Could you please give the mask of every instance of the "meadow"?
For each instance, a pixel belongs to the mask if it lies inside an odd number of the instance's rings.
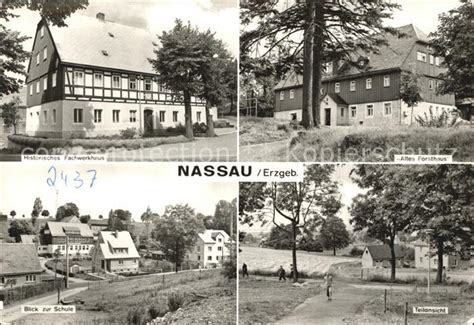
[[[276,275],[281,264],[288,274],[290,268],[290,264],[292,264],[292,255],[290,250],[277,250],[268,248],[250,247],[242,247],[239,257],[240,263],[246,263],[250,274],[259,274]],[[305,252],[303,251],[297,251],[297,267],[301,275],[312,277],[318,277],[323,275],[332,267],[337,267],[337,264],[344,263],[353,263],[360,262],[360,258],[356,258],[339,256],[331,256],[323,254]]]

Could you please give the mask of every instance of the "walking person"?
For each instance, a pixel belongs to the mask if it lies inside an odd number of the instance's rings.
[[[248,270],[248,268],[246,264],[244,263],[243,262],[242,271],[243,278],[245,278],[245,276],[249,277]]]
[[[286,273],[282,266],[280,266],[279,271],[279,281],[284,280],[286,283]]]
[[[332,300],[333,286],[333,277],[332,275],[328,273],[325,277],[326,294],[327,294],[328,301],[330,301]]]

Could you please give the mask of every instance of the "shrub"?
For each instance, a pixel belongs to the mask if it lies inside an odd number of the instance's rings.
[[[145,309],[141,306],[135,306],[135,307],[128,310],[127,315],[127,320],[128,324],[135,324],[139,325],[144,324],[147,322],[147,314]]]
[[[166,311],[162,311],[159,307],[160,306],[153,305],[155,306],[150,306],[148,310],[149,315],[152,320],[156,319],[157,317],[161,317],[165,315],[166,313]]]
[[[193,124],[193,132],[196,134],[203,134],[207,132],[207,125],[204,123],[197,123],[197,122]]]
[[[278,124],[276,128],[278,129],[276,130],[281,130],[286,132],[290,132],[291,128],[289,124]]]
[[[359,248],[359,247],[354,246],[350,251],[350,253],[349,251],[350,256],[362,256],[364,251],[364,250]]]
[[[226,260],[223,264],[222,274],[227,278],[230,279],[236,278],[237,271],[236,260],[234,259],[230,259],[232,260]]]
[[[172,292],[168,294],[167,301],[168,309],[172,312],[176,311],[184,305],[184,301],[185,299],[184,294],[183,294],[180,292]]]
[[[121,130],[120,133],[120,137],[123,139],[132,139],[136,137],[137,135],[137,129],[135,128],[126,128],[128,129]]]
[[[433,114],[432,108],[429,109],[429,113],[428,115],[425,111],[424,116],[419,115],[415,117],[415,121],[419,123],[420,126],[425,127],[429,127],[440,128],[448,126],[448,122],[449,116],[448,114],[444,109],[441,114],[437,115]]]

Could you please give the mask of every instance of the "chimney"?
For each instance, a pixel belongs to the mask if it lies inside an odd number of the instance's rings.
[[[101,21],[104,22],[105,22],[105,14],[100,12],[96,14],[96,18]]]

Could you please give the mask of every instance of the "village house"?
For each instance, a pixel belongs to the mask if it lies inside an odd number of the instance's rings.
[[[230,257],[230,237],[225,231],[219,230],[207,230],[203,233],[200,233],[194,246],[191,250],[188,255],[189,260],[198,262],[202,268],[213,267],[221,264]]]
[[[454,95],[438,95],[436,90],[442,80],[437,76],[445,70],[441,67],[441,58],[433,56],[428,36],[412,24],[398,29],[407,36],[401,38],[391,35],[387,35],[388,46],[381,46],[379,54],[361,55],[357,60],[358,68],[350,66],[346,63],[330,62],[326,63],[322,81],[320,117],[322,126],[338,126],[361,125],[368,126],[391,125],[409,125],[416,122],[415,117],[431,112],[435,115],[440,115],[444,110],[448,113],[455,109],[455,100]],[[279,82],[275,88],[275,100],[274,117],[281,119],[301,120],[302,115],[303,77],[292,72],[286,79]],[[413,118],[412,109],[400,98],[401,82],[401,76],[404,71],[410,71],[420,75],[422,101],[413,108]]]
[[[41,283],[41,273],[43,272],[37,254],[35,244],[2,243],[0,243],[0,288],[2,288],[29,285]]]
[[[172,93],[157,82],[157,75],[148,59],[156,57],[153,51],[157,38],[146,30],[108,21],[103,13],[98,13],[96,18],[79,15],[73,15],[66,20],[67,27],[50,26],[44,19],[38,23],[30,61],[28,66],[26,131],[28,135],[64,138],[118,134],[122,129],[133,128],[145,132],[161,128],[174,127],[185,123],[184,105],[180,94]],[[204,101],[193,96],[191,100],[193,122],[206,123]],[[211,114],[217,117],[216,108],[211,108]]]
[[[108,219],[91,219],[87,222],[90,227],[92,231],[94,236],[97,237],[100,232],[106,230],[108,227]]]
[[[94,245],[94,240],[92,232],[90,228],[87,224],[71,222],[56,222],[48,221],[40,233],[40,246],[47,246],[47,254],[53,254],[58,248],[62,255],[66,255],[66,241],[69,245],[68,252],[68,256],[89,256],[90,251]]]
[[[438,257],[435,249],[431,249],[431,259],[429,262],[429,247],[428,243],[418,239],[414,243],[413,241],[415,256],[415,267],[417,268],[428,269],[429,265],[433,268],[436,268],[438,264]],[[470,267],[470,261],[461,259],[461,256],[457,254],[444,254],[443,257],[443,265],[448,269],[466,269]]]
[[[391,267],[391,253],[389,245],[369,245],[365,247],[364,252],[362,256],[362,269],[379,268],[387,268]],[[404,251],[402,246],[395,245],[395,249],[396,267],[402,267],[404,262]]]
[[[131,237],[129,231],[101,231],[99,235],[93,251],[92,264],[92,268],[93,272],[103,271],[111,273],[138,273],[139,267],[139,254]]]

